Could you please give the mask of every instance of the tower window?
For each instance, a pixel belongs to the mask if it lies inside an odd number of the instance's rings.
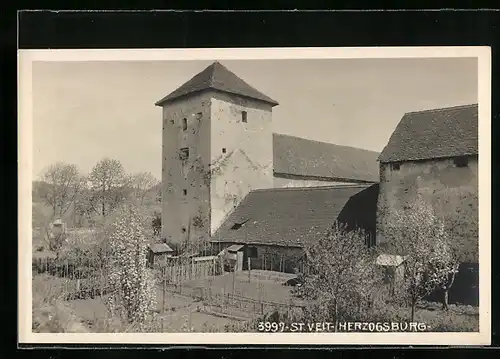
[[[242,114],[242,122],[247,123],[247,113],[246,111],[242,111],[241,116]]]
[[[184,227],[181,228],[182,233],[185,233],[186,232],[186,228]]]
[[[222,148],[222,153],[226,153],[227,152],[226,148]]]
[[[182,161],[183,159],[183,161],[188,159],[189,157],[189,148],[181,148],[180,151],[179,156]]]
[[[461,167],[467,167],[468,165],[468,159],[465,157],[458,157],[454,158],[454,164],[455,166],[460,168]]]
[[[183,189],[183,195],[186,196],[187,194],[187,189]]]
[[[391,169],[391,170],[395,171],[399,171],[400,169],[400,164],[398,163],[391,163],[390,167]]]
[[[183,131],[186,131],[187,129],[187,119],[185,118],[183,118],[182,122],[183,126],[182,124],[183,128]]]
[[[198,112],[196,116],[196,117],[199,121],[202,117],[202,112]]]
[[[173,125],[175,123],[173,119],[169,121],[171,122],[170,123]]]

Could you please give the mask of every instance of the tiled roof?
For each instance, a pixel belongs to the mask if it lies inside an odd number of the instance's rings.
[[[256,190],[249,193],[240,204],[228,217],[212,237],[212,242],[225,242],[243,244],[269,244],[302,247],[305,243],[316,240],[341,216],[344,209],[349,200],[367,189],[371,185],[340,185],[340,186],[270,189]],[[362,216],[364,211],[374,211],[373,206],[366,210],[358,202],[354,211]],[[239,223],[245,223],[240,226],[232,226]]]
[[[273,139],[273,150],[274,172],[280,174],[328,178],[346,179],[365,182],[379,182],[379,167],[377,162],[378,152],[371,151],[357,148],[310,140],[292,136],[280,134],[274,134]]]
[[[212,64],[189,80],[174,91],[156,103],[159,107],[166,102],[172,101],[191,94],[200,92],[209,89],[238,95],[262,101],[270,104],[273,106],[278,105],[278,102],[263,94],[254,88],[218,62],[217,61]]]
[[[405,114],[393,133],[379,157],[379,162],[393,162],[419,160],[467,155],[478,155],[478,104],[472,105],[460,106],[409,113]]]

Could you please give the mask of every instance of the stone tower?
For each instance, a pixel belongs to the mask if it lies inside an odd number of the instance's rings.
[[[278,103],[255,89],[218,62],[215,62],[155,104],[163,108],[162,167],[162,239],[174,246],[208,240],[226,217],[238,204],[250,190],[273,187],[273,146],[272,109]]]

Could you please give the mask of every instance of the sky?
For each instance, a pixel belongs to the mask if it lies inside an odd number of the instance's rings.
[[[358,59],[226,60],[221,63],[252,86],[280,103],[273,110],[273,122],[274,132],[343,145],[357,147],[381,152],[404,113],[412,111],[477,103],[478,97],[477,58],[413,58],[396,59]],[[161,179],[162,118],[161,109],[153,104],[211,64],[212,61],[138,61],[34,62],[32,71],[33,129],[33,176],[38,178],[47,166],[59,161],[75,164],[84,173],[88,173],[101,158],[108,157],[120,160],[128,173],[149,172]]]

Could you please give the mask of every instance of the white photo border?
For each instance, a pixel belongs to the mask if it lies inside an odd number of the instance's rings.
[[[18,199],[18,249],[18,339],[20,344],[177,344],[220,344],[263,345],[276,344],[301,345],[490,345],[491,339],[491,129],[491,48],[482,46],[454,47],[373,47],[321,48],[258,48],[178,49],[130,49],[24,50],[18,50],[18,176],[19,180]],[[402,333],[143,333],[124,333],[116,334],[94,333],[67,333],[53,334],[32,332],[31,255],[32,217],[31,202],[33,148],[32,135],[32,65],[34,61],[64,62],[79,61],[153,61],[302,59],[449,58],[453,57],[474,57],[478,59],[479,148],[479,293],[479,332],[449,333],[414,332]]]

